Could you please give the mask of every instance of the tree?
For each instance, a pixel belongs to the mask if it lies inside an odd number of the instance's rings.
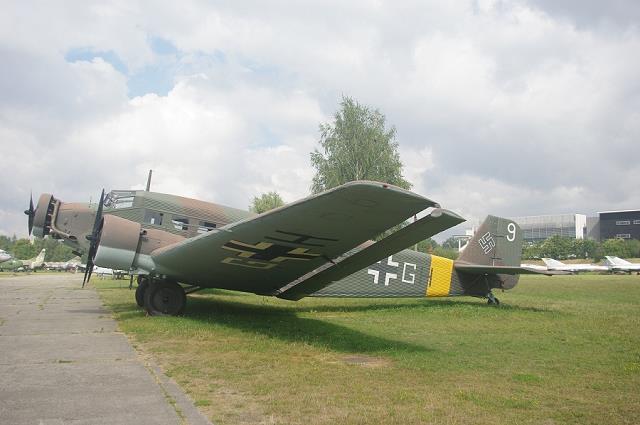
[[[265,193],[258,197],[254,197],[252,204],[249,208],[250,210],[259,214],[273,209],[284,205],[284,202],[278,193],[274,191]]]
[[[341,108],[335,114],[333,123],[320,124],[320,140],[321,152],[316,149],[311,153],[311,162],[316,170],[311,189],[313,193],[318,193],[351,181],[360,180],[375,180],[395,185],[410,190],[411,184],[402,176],[402,166],[395,137],[396,131],[394,127],[387,128],[385,116],[377,110],[373,110],[344,95],[340,104]]]

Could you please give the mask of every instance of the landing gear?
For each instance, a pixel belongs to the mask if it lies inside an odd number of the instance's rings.
[[[184,289],[176,282],[165,280],[152,280],[144,292],[144,308],[150,316],[173,315],[179,315],[183,313],[186,303],[186,295]]]
[[[489,305],[494,305],[499,306],[500,304],[500,302],[498,298],[494,296],[492,292],[489,292],[487,295],[488,300],[487,303]]]
[[[136,289],[135,296],[136,302],[139,307],[144,307],[144,298],[145,292],[148,288],[149,284],[149,278],[146,276],[138,275],[138,285]]]

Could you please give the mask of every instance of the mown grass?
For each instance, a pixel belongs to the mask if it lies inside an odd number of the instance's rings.
[[[469,298],[380,300],[306,299],[296,303],[226,291],[209,291],[190,296],[185,317],[147,317],[134,305],[133,294],[115,281],[95,281],[102,296],[138,349],[148,354],[193,397],[199,407],[217,424],[263,423],[320,424],[425,424],[541,424],[571,423],[576,424],[637,423],[640,416],[640,276],[581,275],[577,276],[523,277],[519,286],[510,292],[497,294],[503,304],[498,308],[487,306],[483,301]]]

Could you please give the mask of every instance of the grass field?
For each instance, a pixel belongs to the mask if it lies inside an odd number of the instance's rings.
[[[201,410],[217,424],[271,423],[294,424],[565,424],[637,424],[640,420],[640,276],[583,275],[546,277],[526,276],[513,291],[496,294],[503,304],[497,309],[473,298],[443,299],[360,300],[306,299],[296,303],[239,293],[216,291],[190,296],[185,317],[145,317],[121,281],[95,281],[103,298],[138,350],[150,356],[192,396]]]

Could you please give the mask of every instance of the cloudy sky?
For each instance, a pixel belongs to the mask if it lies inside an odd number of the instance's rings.
[[[342,95],[352,96],[361,103],[379,109],[396,128],[405,175],[417,191],[474,222],[490,213],[503,216],[560,213],[592,213],[602,210],[640,208],[640,3],[634,0],[588,1],[569,0],[489,1],[329,1],[316,2],[210,1],[152,2],[123,0],[110,2],[4,2],[0,19],[0,234],[25,236],[28,195],[49,192],[66,201],[87,201],[106,189],[143,188],[149,168],[154,170],[153,189],[246,209],[254,195],[275,189],[289,202],[308,195],[313,172],[308,155],[319,142],[318,124],[331,121]]]

